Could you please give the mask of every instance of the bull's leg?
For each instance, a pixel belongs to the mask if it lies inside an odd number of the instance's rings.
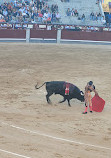
[[[66,101],[66,98],[63,99],[63,100],[58,103],[62,103]]]
[[[67,98],[68,104],[71,108],[70,102],[69,98],[68,100]]]
[[[50,104],[51,102],[49,98],[53,93],[48,93],[46,96],[47,103]]]

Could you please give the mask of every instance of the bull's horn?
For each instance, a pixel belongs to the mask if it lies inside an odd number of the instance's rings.
[[[84,94],[81,90],[81,95],[85,96],[84,95]]]

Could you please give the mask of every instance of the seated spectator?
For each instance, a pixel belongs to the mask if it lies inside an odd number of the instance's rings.
[[[44,17],[48,18],[48,12],[45,12],[43,16]]]
[[[12,16],[16,17],[17,16],[17,12],[14,8],[12,11]]]
[[[91,28],[91,31],[93,31],[95,30],[94,26],[91,26],[90,30]]]
[[[96,13],[94,19],[95,20],[97,21],[98,19],[98,15],[96,11]]]
[[[70,29],[70,26],[69,25],[65,25],[65,29]]]
[[[0,23],[6,22],[4,18],[4,16],[1,20],[0,18]]]
[[[52,16],[51,12],[50,11],[49,9],[48,14],[48,18],[51,18]]]
[[[106,21],[104,16],[102,16],[101,19],[102,24],[106,24]]]
[[[51,20],[52,22],[56,22],[56,13],[54,11],[52,14],[52,19]]]
[[[98,16],[98,20],[101,20],[101,14],[99,12]]]
[[[56,21],[59,22],[60,22],[60,19],[61,17],[58,11],[56,14]]]
[[[24,9],[23,5],[22,8],[21,6],[19,10],[22,14],[24,10]]]
[[[95,16],[93,12],[90,14],[90,20],[95,20]]]
[[[54,5],[52,5],[51,8],[52,14],[55,10]]]
[[[29,1],[29,0],[24,0],[24,2],[27,6],[28,5],[30,4]]]
[[[22,26],[21,24],[16,24],[15,27],[15,29],[19,29],[23,27]]]
[[[36,12],[38,10],[35,4],[32,8],[33,11]]]
[[[34,1],[32,0],[30,2],[30,6],[33,7],[34,5]]]
[[[47,25],[47,17],[45,16],[44,15],[42,20],[44,24],[45,22]]]
[[[71,12],[71,16],[74,16],[75,14],[74,8],[72,8]]]
[[[51,17],[48,17],[47,19],[47,23],[51,23]]]
[[[43,18],[43,14],[40,12],[38,12],[38,21],[41,22],[42,22]]]
[[[10,10],[12,10],[12,7],[10,3],[7,4],[7,9]]]
[[[83,14],[81,18],[82,22],[85,22],[85,15]]]
[[[37,19],[39,14],[38,15],[38,11],[37,11],[35,12],[34,13],[34,20]]]
[[[45,12],[48,12],[50,9],[48,5],[45,5]]]
[[[76,8],[74,12],[74,13],[76,17],[78,16],[78,12]]]
[[[10,22],[13,23],[17,22],[16,21],[15,17],[13,15],[12,18]]]
[[[0,12],[0,19],[3,19],[4,17]]]
[[[34,11],[32,11],[30,16],[33,21],[34,21]]]
[[[71,12],[69,7],[66,12],[67,16],[71,16]]]
[[[24,21],[26,18],[26,16],[25,9],[22,14],[23,18]]]
[[[58,5],[56,3],[54,6],[54,3],[51,7],[52,14],[54,12],[58,12]]]
[[[7,9],[3,10],[3,15],[5,18],[8,14],[7,10],[5,10]]]
[[[56,3],[55,7],[55,11],[58,12],[58,5]]]
[[[5,17],[5,20],[6,22],[11,21],[12,17],[8,15],[9,16]]]

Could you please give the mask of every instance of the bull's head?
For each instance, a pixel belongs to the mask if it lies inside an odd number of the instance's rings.
[[[77,98],[79,100],[82,102],[84,102],[84,95],[83,91],[80,91],[80,92]]]

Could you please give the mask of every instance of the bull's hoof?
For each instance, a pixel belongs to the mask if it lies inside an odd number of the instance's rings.
[[[49,102],[47,103],[51,105],[53,103],[51,101],[47,101]]]
[[[93,111],[90,111],[90,113],[93,113]]]
[[[49,102],[47,103],[51,105],[51,102]]]

